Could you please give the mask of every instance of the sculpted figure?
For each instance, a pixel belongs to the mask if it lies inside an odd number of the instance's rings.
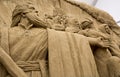
[[[14,10],[12,14],[12,23],[10,28],[4,28],[4,27],[0,29],[0,65],[0,77],[88,77],[86,76],[95,77],[99,77],[93,55],[91,51],[90,46],[91,42],[94,41],[94,45],[95,44],[100,41],[92,38],[89,39],[81,35],[69,33],[61,31],[57,31],[49,29],[46,28],[50,26],[44,22],[39,16],[35,8],[32,4],[24,4],[22,5],[17,5]],[[101,46],[106,46],[110,45],[106,42],[101,42]],[[89,56],[86,55],[89,54]]]
[[[114,56],[116,56],[120,58],[120,50],[119,46],[116,41],[118,39],[113,38],[115,37],[115,35],[112,30],[111,30],[107,24],[103,24],[99,26],[99,30],[103,33],[105,34],[105,37],[106,35],[108,39],[111,43],[111,45],[109,49],[111,50],[111,54]]]
[[[12,16],[12,22],[11,27],[10,29],[2,28],[0,34],[1,39],[0,54],[0,62],[1,66],[0,71],[0,77],[8,77],[6,76],[15,77],[47,77],[47,62],[46,58],[47,52],[47,33],[46,29],[47,25],[39,18],[37,13],[33,5],[24,4],[22,5],[17,5],[14,10]],[[7,71],[4,71],[5,70]]]
[[[91,44],[93,52],[96,62],[98,70],[100,77],[119,77],[119,69],[120,65],[119,63],[120,59],[119,56],[120,58],[119,47],[115,42],[116,41],[111,40],[110,36],[112,37],[113,35],[111,36],[111,31],[109,27],[105,24],[101,25],[100,26],[98,30],[94,27],[94,25],[92,21],[88,19],[82,22],[81,24],[77,25],[76,26],[75,21],[73,25],[73,22],[71,22],[74,20],[70,19],[73,20],[67,23],[71,23],[68,25],[67,26],[65,30],[69,32],[76,33],[78,33],[87,37],[89,38],[87,39],[90,39],[89,37],[95,38],[99,40],[96,40],[100,42],[96,42],[96,43],[95,45],[95,41],[92,40],[93,41],[89,44]],[[101,42],[108,42],[109,44],[109,45],[106,49],[103,45],[99,45],[102,43]],[[105,48],[100,47],[102,46]],[[78,22],[77,20],[76,24]],[[115,76],[112,75],[115,74]],[[102,69],[100,68],[103,67]],[[91,41],[91,40],[88,40],[90,41]],[[119,68],[116,68],[117,67]]]
[[[116,35],[107,24],[103,24],[99,26],[99,30],[107,36],[108,36],[111,43],[110,48],[109,46],[109,50],[110,50],[113,57],[109,58],[107,62],[109,72],[109,76],[112,77],[119,77],[120,75],[120,62],[119,64],[120,58],[120,50],[118,40],[120,40],[116,38]]]
[[[92,27],[90,26],[88,27],[88,25],[92,24],[91,21],[87,22],[87,20],[84,25],[85,26],[80,26],[80,24],[78,20],[74,18],[70,17],[71,18],[68,18],[66,27],[65,31],[68,32],[74,33],[78,33],[86,36],[86,34],[90,34],[86,31],[82,30],[84,27],[84,29],[87,28],[89,28],[88,29]],[[109,44],[107,40],[103,40],[100,38],[95,38],[91,37],[93,38],[87,36],[88,39],[91,45],[94,46],[107,47],[109,47]],[[92,34],[88,35],[91,36],[91,35]],[[104,43],[103,44],[103,42],[104,42]]]
[[[119,47],[115,41],[112,37],[113,37],[113,33],[112,31],[107,24],[103,24],[99,26],[98,30],[95,29],[92,21],[87,20],[87,21],[82,22],[81,24],[82,30],[81,30],[77,33],[84,35],[88,37],[91,37],[96,38],[101,37],[101,40],[104,40],[105,39],[109,41],[110,43],[110,48],[109,46],[107,50],[105,49],[99,48],[95,49],[97,48],[93,47],[94,54],[98,68],[98,69],[100,76],[101,77],[110,77],[108,76],[112,77],[113,71],[108,69],[112,67],[115,67],[116,64],[119,64],[117,61],[120,61],[120,51]],[[114,70],[118,73],[116,74],[115,72],[113,73],[117,75],[115,77],[118,77],[119,75],[119,70],[115,68]],[[104,67],[104,69],[101,69],[101,67]],[[106,73],[107,69],[108,71],[109,71],[107,75],[107,71]],[[119,65],[117,66],[119,69]],[[115,58],[113,57],[116,56]],[[112,71],[112,75],[111,72],[111,71]],[[112,64],[114,65],[111,65]]]
[[[115,43],[116,41],[111,37],[113,37],[113,33],[112,30],[110,30],[109,26],[107,24],[103,24],[99,26],[98,30],[95,29],[94,26],[93,22],[89,20],[87,20],[81,23],[82,30],[81,30],[77,33],[84,35],[88,37],[95,37],[93,38],[101,37],[103,39],[109,40],[111,44],[112,45],[108,48],[111,50],[111,54],[114,56],[120,57],[120,53],[119,46]]]
[[[11,8],[15,6],[13,5],[8,5],[8,7],[4,7],[5,8],[11,9],[4,14],[2,14],[2,13],[6,12],[4,10],[0,10],[4,12],[0,13],[4,16],[0,16],[0,20],[5,19],[2,21],[0,21],[0,23],[3,23],[3,24],[0,24],[0,77],[119,77],[120,75],[120,60],[118,56],[120,43],[117,41],[116,42],[116,37],[111,39],[111,36],[115,36],[119,36],[120,34],[119,29],[117,28],[112,25],[116,25],[113,19],[107,14],[85,4],[80,3],[69,2],[72,0],[55,0],[57,1],[49,0],[32,0],[36,5],[34,6],[39,6],[40,13],[38,14],[35,8],[32,4],[32,3],[20,5],[17,5],[14,10]],[[106,25],[105,27],[101,25],[99,28],[99,30],[95,28],[96,27],[91,25],[95,24],[88,19],[89,22],[84,22],[83,28],[77,19],[73,18],[66,18],[68,17],[66,15],[72,15],[78,18],[87,16],[91,18],[92,19],[93,18],[97,20],[96,22],[105,23],[111,25],[110,30]],[[55,5],[63,9],[66,14],[60,12],[59,8],[54,12],[52,16],[46,16],[47,21],[48,23],[41,18],[42,17],[43,17],[45,13],[51,14],[52,10],[54,9]],[[12,23],[10,24],[10,20],[9,19],[6,23],[10,25],[12,27],[8,28],[4,27],[4,25],[3,21],[7,21],[6,15],[11,13],[11,10],[13,10],[12,15]],[[2,7],[4,2],[5,4],[4,6],[9,3],[3,0],[1,4]],[[9,1],[12,2],[16,2],[15,5],[20,3],[15,0],[16,1]],[[23,0],[20,2],[23,3],[27,1]],[[115,34],[111,32],[113,31],[118,35],[113,35]],[[88,25],[90,21],[91,26],[86,26]],[[49,2],[51,4],[45,4]],[[117,40],[120,38],[118,37],[117,39]],[[41,16],[38,15],[41,14]],[[80,13],[81,15],[79,16]],[[80,34],[77,33],[79,32]]]

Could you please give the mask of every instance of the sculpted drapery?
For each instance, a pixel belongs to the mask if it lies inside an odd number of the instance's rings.
[[[18,5],[13,12],[13,15],[11,28],[7,29],[6,28],[1,29],[1,50],[0,50],[2,55],[0,57],[1,68],[0,70],[1,72],[0,77],[8,77],[6,76],[15,77],[54,77],[58,76],[67,77],[88,77],[86,76],[95,77],[99,77],[95,63],[90,46],[88,40],[88,39],[83,36],[80,36],[76,34],[67,33],[59,31],[58,32],[53,30],[45,29],[48,25],[43,22],[39,19],[33,6],[29,5],[25,4],[27,5]],[[84,46],[85,44],[86,48]],[[89,56],[86,55],[89,54]]]
[[[56,1],[52,0],[50,0],[49,8],[47,8],[49,6],[41,4],[42,2],[42,1],[39,2],[41,7],[39,15],[38,12],[32,4],[28,0],[28,4],[21,4],[16,6],[12,13],[12,23],[10,28],[8,28],[4,27],[4,24],[9,22],[10,23],[9,21],[2,23],[3,28],[2,26],[0,29],[0,77],[118,77],[119,75],[119,58],[115,56],[115,58],[108,50],[110,42],[107,41],[109,40],[101,40],[101,36],[100,38],[94,38],[88,37],[78,34],[77,35],[77,31],[81,30],[81,28],[79,28],[79,22],[76,20],[70,22],[66,20],[72,17],[77,18],[81,21],[79,13],[81,13],[81,9],[82,9],[87,12],[99,22],[98,24],[103,23],[105,23],[111,26],[113,30],[119,34],[117,27],[112,27],[114,25],[112,24],[116,25],[112,19],[109,15],[106,15],[105,19],[106,20],[102,22],[103,18],[97,18],[93,13],[95,12],[89,12],[91,11],[83,7],[85,4],[80,5],[72,1],[67,0],[67,3],[63,0]],[[52,21],[52,25],[41,19],[43,18],[45,13],[46,13],[46,15],[53,11],[53,8],[59,10],[58,13],[52,16],[48,16],[48,20]],[[72,29],[70,30],[74,33],[66,32],[64,31],[67,26],[71,25]],[[67,5],[71,7],[71,9],[77,9],[77,11],[69,11]],[[101,12],[100,16],[101,16],[107,13]],[[62,8],[64,12],[60,12],[62,11],[58,8]],[[46,10],[48,11],[42,10],[46,8],[49,10]],[[43,3],[47,3],[47,0],[43,2]],[[86,16],[84,17],[87,17],[86,13],[84,13]],[[46,29],[48,28],[54,28],[52,29]],[[77,5],[79,7],[74,7]],[[90,7],[91,6],[87,6],[87,8]],[[69,16],[66,16],[66,12],[67,14]],[[62,30],[60,31],[55,31],[57,30]],[[108,22],[107,18],[109,18]],[[95,9],[98,11],[100,10]],[[55,22],[53,21],[52,20],[55,20]],[[67,7],[62,7],[65,6]],[[58,14],[61,13],[63,14]],[[75,28],[73,27],[76,26]],[[97,50],[96,48],[97,45]],[[114,45],[113,48],[115,47]],[[96,66],[97,63],[97,68]]]

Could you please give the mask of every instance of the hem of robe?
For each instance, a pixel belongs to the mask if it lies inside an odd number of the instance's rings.
[[[94,58],[93,54],[88,41],[86,38],[87,37],[81,36],[83,35],[75,34],[66,32],[51,30],[53,29],[49,29],[47,30],[48,32],[48,51],[49,67],[49,77],[99,77],[97,69]]]

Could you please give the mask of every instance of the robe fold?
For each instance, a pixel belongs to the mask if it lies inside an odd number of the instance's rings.
[[[81,35],[69,33],[60,31],[50,30],[48,28],[48,45],[49,53],[48,51],[49,67],[49,73],[50,77],[99,77],[96,66],[94,58],[88,41],[87,38]]]
[[[47,30],[42,28],[32,28],[28,30],[25,29],[20,26],[15,27],[8,29],[10,30],[5,29],[3,30],[2,28],[0,35],[1,38],[0,39],[1,43],[0,44],[2,48],[3,48],[6,53],[9,52],[9,55],[18,66],[19,67],[29,76],[27,77],[47,77],[48,73],[47,75],[47,60],[46,58],[47,54],[47,50],[48,46],[47,48],[48,40],[47,42],[48,37]],[[3,66],[1,62],[0,65],[1,63],[0,70],[0,77],[12,77],[8,72],[4,71],[6,67],[4,69],[4,64]],[[16,68],[15,71],[17,71]],[[8,69],[7,71],[9,71]],[[12,68],[12,65],[11,66]]]
[[[75,34],[59,31],[57,31],[49,29],[35,28],[31,28],[31,29],[27,31],[21,27],[19,26],[17,27],[16,27],[9,29],[8,33],[4,34],[4,31],[0,34],[6,36],[6,41],[7,39],[8,40],[8,44],[5,45],[5,40],[4,38],[3,40],[1,37],[1,46],[4,44],[3,50],[4,49],[9,45],[9,54],[10,56],[14,61],[28,76],[29,77],[99,77],[96,66],[94,58],[88,41],[87,38],[81,35]],[[12,77],[7,73],[3,71],[4,69],[5,68],[1,69],[0,70],[0,77],[6,77],[8,76]],[[48,57],[48,61],[46,58]],[[49,67],[46,66],[48,65]],[[8,35],[8,39],[7,37]],[[48,52],[47,51],[48,48]],[[48,55],[46,54],[48,53]],[[4,76],[3,74],[4,72]]]

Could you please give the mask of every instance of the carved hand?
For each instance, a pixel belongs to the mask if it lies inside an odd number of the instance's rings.
[[[110,47],[111,44],[109,40],[105,40],[100,37],[98,38],[97,39],[97,46],[109,48],[107,47]]]
[[[106,40],[101,37],[97,38],[95,38],[87,37],[90,44],[90,45],[95,46],[106,48],[110,47],[111,44],[109,40]]]

